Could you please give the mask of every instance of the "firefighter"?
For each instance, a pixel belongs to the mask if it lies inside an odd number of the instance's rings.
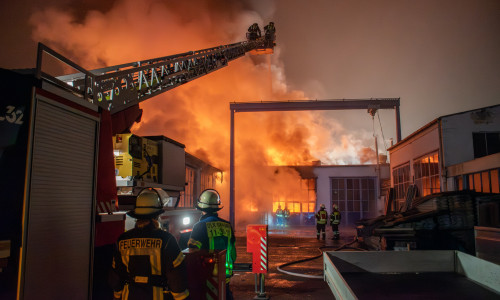
[[[322,232],[322,240],[325,240],[326,236],[325,228],[326,226],[328,215],[324,204],[320,204],[320,209],[315,215],[317,223],[316,228],[317,226],[317,238],[319,241],[320,237],[320,233]]]
[[[278,204],[278,208],[275,213],[277,222],[277,226],[280,227],[284,226],[283,225],[283,211],[280,204],[279,206]]]
[[[261,31],[257,23],[253,23],[248,29],[248,36],[250,40],[255,40],[260,37],[261,37]]]
[[[290,210],[285,205],[285,209],[283,211],[284,226],[287,227],[289,222],[290,212]]]
[[[338,240],[340,235],[339,230],[339,226],[341,219],[341,214],[336,204],[335,205],[334,203],[332,212],[330,215],[330,224],[332,228],[333,234],[333,240]]]
[[[217,213],[222,207],[219,193],[213,189],[207,189],[201,193],[196,204],[196,208],[202,211],[202,215],[199,222],[194,225],[188,244],[188,248],[193,248],[209,250],[226,250],[226,299],[230,300],[233,299],[232,293],[229,286],[230,280],[233,274],[233,265],[236,259],[235,237],[233,228],[229,222],[219,217]]]
[[[175,238],[169,233],[161,229],[157,218],[163,211],[163,203],[158,193],[153,189],[145,189],[137,196],[135,208],[126,214],[136,219],[135,228],[121,234],[118,239],[113,257],[112,270],[110,278],[110,282],[114,292],[114,299],[152,299],[156,300],[167,299],[190,299],[187,287],[187,270],[184,255],[181,251]]]
[[[264,27],[265,35],[266,39],[272,39],[272,38],[274,35],[276,30],[274,24],[274,22],[270,22],[269,24]]]

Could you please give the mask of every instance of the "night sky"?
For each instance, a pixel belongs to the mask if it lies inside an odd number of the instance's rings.
[[[1,1],[0,8],[1,35],[0,68],[30,68],[35,66],[36,42],[41,41],[72,57],[83,66],[89,69],[136,60],[177,53],[186,50],[193,50],[243,40],[247,26],[253,22],[263,25],[273,20],[277,28],[277,48],[272,62],[278,68],[274,76],[290,91],[301,91],[290,94],[290,98],[314,99],[401,98],[402,138],[437,117],[462,111],[500,103],[500,0],[428,0],[412,1],[406,0],[352,1],[316,0],[233,1],[225,0],[187,1],[192,4],[179,4],[175,1],[80,1],[59,0],[33,1]],[[135,43],[139,34],[145,49],[115,61],[112,54],[83,59],[88,45],[99,40],[110,40],[120,45],[109,51],[118,52],[127,47],[128,39],[125,33],[129,29]],[[364,111],[349,112],[327,112],[322,115],[336,120],[349,132],[363,131],[369,137],[373,129],[372,118]],[[151,18],[144,18],[134,7],[144,6],[148,5],[149,14],[159,5],[166,8],[180,25],[164,26],[160,34],[148,34],[161,25],[147,25]],[[129,2],[130,23],[124,23],[120,26],[101,25],[102,20],[112,16],[118,19],[116,7],[125,2]],[[169,34],[181,36],[167,52],[149,51],[148,41],[163,38]],[[386,144],[391,137],[395,139],[394,112],[390,110],[379,112]],[[206,37],[194,40],[188,37],[197,34],[192,25],[200,21],[215,30],[223,30],[224,34],[216,35],[211,39]],[[59,30],[58,22],[68,23],[74,31],[95,26],[92,30],[86,30],[85,35],[96,34],[94,40],[72,36],[72,31]],[[65,13],[71,20],[62,21],[49,13],[54,10]],[[277,100],[272,94],[255,100]],[[376,118],[376,131],[380,128]],[[140,31],[132,30],[143,25]],[[52,33],[43,32],[48,27]],[[91,18],[100,22],[90,23]]]

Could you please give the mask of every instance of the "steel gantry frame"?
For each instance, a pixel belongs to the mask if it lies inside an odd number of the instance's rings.
[[[284,101],[252,102],[230,103],[231,118],[230,133],[230,223],[235,226],[235,170],[234,162],[235,158],[234,143],[234,116],[236,112],[260,112],[285,111],[329,110],[369,109],[395,109],[397,142],[401,141],[400,108],[400,98],[374,98],[370,99],[344,99],[328,100]]]

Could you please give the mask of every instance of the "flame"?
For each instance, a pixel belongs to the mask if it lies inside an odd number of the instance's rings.
[[[86,68],[90,69],[200,49],[244,40],[247,27],[254,22],[262,24],[273,20],[265,20],[255,12],[247,9],[237,1],[166,1],[143,0],[139,6],[135,0],[116,1],[108,12],[87,11],[83,19],[78,19],[70,13],[51,7],[34,13],[30,20],[34,27],[33,39],[42,41],[73,59]],[[142,103],[143,115],[141,123],[135,125],[131,130],[137,135],[164,135],[185,144],[187,151],[223,170],[229,170],[229,132],[230,120],[229,103],[233,101],[286,100],[308,99],[302,91],[290,89],[286,81],[283,64],[280,58],[279,35],[278,31],[278,46],[272,56],[246,56],[230,63],[229,66]],[[369,133],[350,134],[335,120],[326,118],[322,112],[237,113],[235,118],[236,128],[236,198],[242,209],[252,212],[275,209],[274,194],[291,197],[302,194],[299,175],[293,171],[276,173],[268,166],[303,165],[318,160],[328,164],[352,163],[361,160],[357,155],[366,140],[371,137]],[[314,204],[308,200],[295,202],[289,210],[297,211],[314,208]],[[229,199],[228,179],[219,188],[223,199]]]

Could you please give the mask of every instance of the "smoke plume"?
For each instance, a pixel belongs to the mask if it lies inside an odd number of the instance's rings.
[[[119,0],[106,11],[90,10],[77,18],[75,14],[52,7],[34,13],[30,19],[34,27],[33,38],[46,44],[74,60],[87,69],[97,68],[227,44],[244,40],[248,26],[255,22],[262,26],[273,20],[269,18],[269,14],[261,15],[240,1],[218,0],[190,1]],[[137,135],[163,135],[185,144],[188,152],[225,171],[224,182],[219,188],[223,197],[226,213],[229,206],[228,188],[230,116],[229,103],[268,100],[304,100],[308,97],[301,91],[291,89],[286,82],[283,62],[280,61],[279,30],[284,30],[277,25],[277,46],[273,55],[254,57],[248,55],[230,63],[229,66],[142,103],[143,115],[141,123],[135,125],[132,130]],[[326,164],[360,163],[358,153],[371,135],[365,132],[347,133],[339,123],[331,119],[325,119],[320,112],[272,112],[266,113],[235,113],[236,189],[237,211],[252,211],[264,208],[270,211],[274,194],[295,195],[300,194],[300,176],[294,171],[276,173],[268,166],[303,165],[319,159]],[[271,1],[268,12],[273,10]]]

